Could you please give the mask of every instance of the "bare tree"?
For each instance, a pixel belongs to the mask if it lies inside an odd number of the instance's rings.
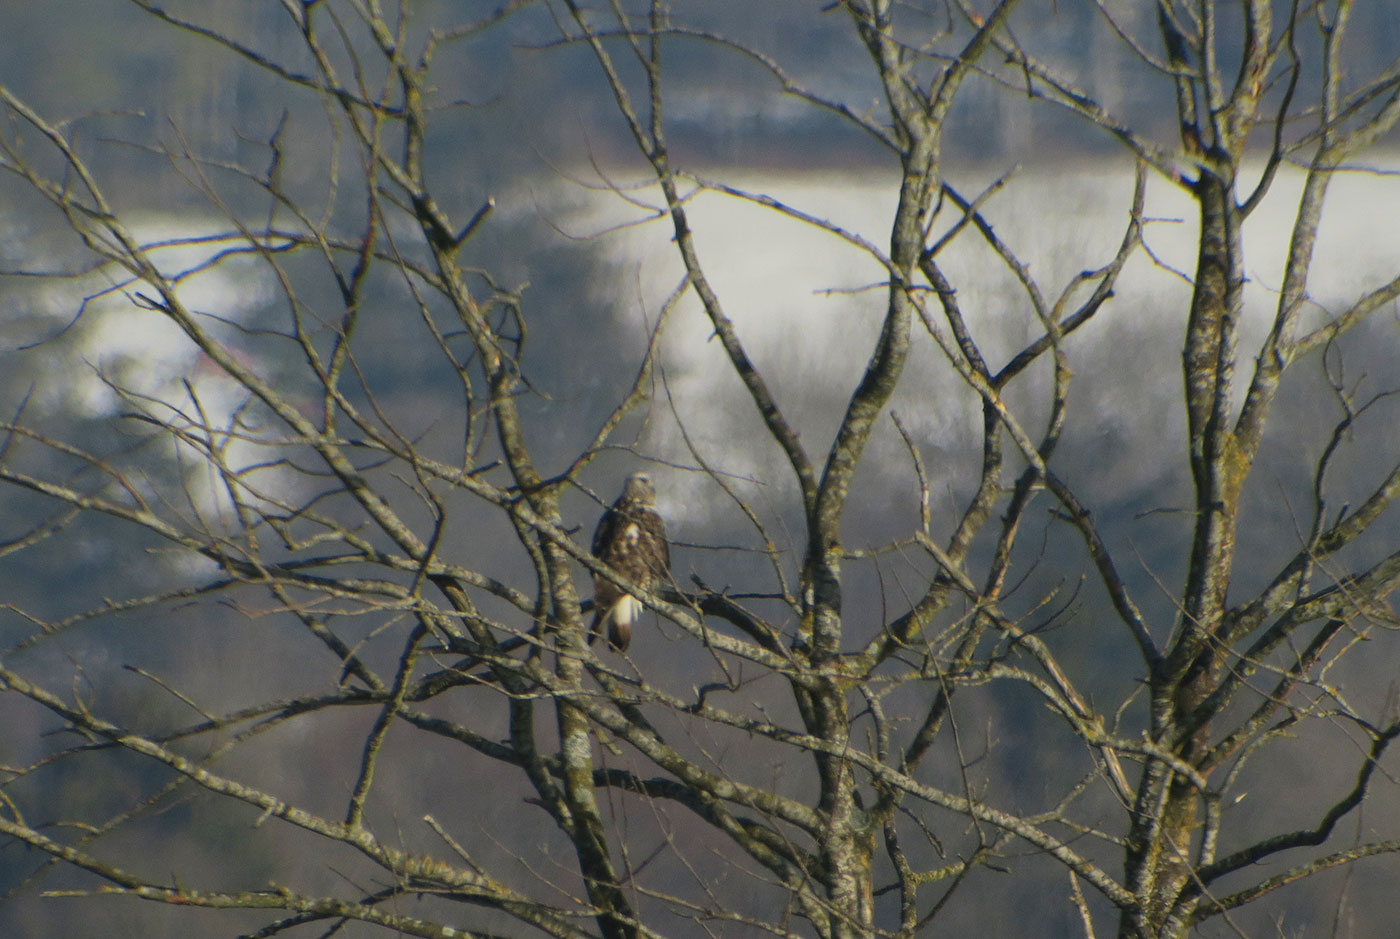
[[[0,146],[13,200],[40,198],[68,236],[57,263],[12,265],[13,282],[72,297],[71,325],[28,351],[40,355],[101,324],[159,323],[175,331],[189,370],[156,383],[97,362],[110,419],[69,421],[45,397],[68,373],[15,382],[0,452],[7,510],[3,557],[77,558],[94,543],[118,546],[126,594],[46,568],[40,598],[6,602],[4,836],[17,852],[7,905],[146,901],[229,917],[250,936],[387,930],[414,936],[901,935],[996,915],[998,891],[1015,891],[1025,933],[1171,937],[1283,919],[1290,894],[1330,903],[1336,932],[1355,888],[1320,874],[1399,849],[1387,748],[1400,732],[1388,671],[1366,667],[1390,644],[1400,547],[1383,521],[1400,488],[1390,391],[1347,370],[1392,343],[1400,276],[1356,271],[1340,306],[1315,287],[1323,206],[1336,179],[1382,166],[1371,153],[1400,118],[1400,59],[1373,65],[1350,44],[1351,2],[1159,0],[1153,17],[1111,2],[793,5],[739,37],[711,9],[512,3],[451,26],[414,20],[408,3],[286,3],[274,36],[133,0],[159,27],[194,35],[281,88],[289,107],[252,159],[211,160],[176,127],[156,153],[220,219],[175,237],[141,231],[142,213],[76,130],[0,87],[8,117]],[[466,200],[460,178],[479,171],[453,120],[491,89],[458,86],[439,59],[470,75],[471,56],[527,36],[547,61],[587,61],[629,143],[576,156],[680,261],[671,295],[645,301],[645,340],[579,331],[504,274],[495,199]],[[746,341],[694,213],[715,196],[758,207],[835,239],[879,277],[851,294],[874,328],[851,328],[819,386],[835,411],[808,405]],[[674,68],[695,88],[700,63],[720,62],[874,148],[894,191],[882,241],[778,195],[700,170],[706,131],[673,134]],[[1029,157],[1123,165],[1132,189],[1111,232],[1082,233],[1048,208],[1034,222],[1103,255],[1060,280],[1000,221],[1020,179],[971,166],[950,134],[986,126],[987,101],[1055,131]],[[1154,361],[1179,361],[1183,440],[1130,505],[1095,478],[1096,400],[1076,391],[1123,368],[1111,348],[1133,316],[1168,323]],[[592,557],[586,539],[621,473],[652,462],[674,500],[714,500],[726,539],[677,530],[673,582],[647,589]],[[727,447],[698,438],[666,345],[685,317],[701,317],[740,399]],[[610,581],[658,614],[625,654],[588,642],[591,579]],[[1094,31],[1142,87],[1110,105],[1090,89],[1095,72],[1057,46],[1056,23]],[[837,88],[782,37],[791,19],[862,55],[865,86]],[[1276,283],[1255,273],[1249,217],[1284,202],[1291,221]],[[1193,204],[1191,269],[1173,270],[1153,207],[1169,197]],[[542,331],[607,378],[548,395]],[[935,439],[924,416],[936,410],[971,420],[971,446]],[[1185,289],[1128,309],[1134,278],[1178,279]],[[777,453],[772,479],[732,473],[736,451]],[[272,285],[265,301],[198,293],[215,283]],[[123,639],[120,627],[167,622],[167,645]],[[974,257],[995,262],[1008,290],[980,290]],[[1139,413],[1138,430],[1171,440],[1169,416]],[[1329,762],[1291,776],[1300,743]],[[309,101],[326,114],[325,129],[298,125]],[[177,806],[205,815],[162,826]]]

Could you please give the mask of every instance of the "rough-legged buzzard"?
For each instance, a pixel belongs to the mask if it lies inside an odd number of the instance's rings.
[[[655,490],[648,475],[639,471],[628,478],[619,497],[600,519],[592,540],[591,553],[625,579],[649,590],[665,582],[670,576],[670,559],[664,524],[655,507]],[[594,575],[594,615],[589,637],[590,644],[606,629],[610,647],[625,652],[630,642],[633,626],[640,616],[644,605],[605,577]]]

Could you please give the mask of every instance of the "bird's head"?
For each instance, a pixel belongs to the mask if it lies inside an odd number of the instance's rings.
[[[629,476],[625,483],[622,495],[625,500],[646,505],[654,505],[656,494],[651,478],[646,472],[636,472]]]

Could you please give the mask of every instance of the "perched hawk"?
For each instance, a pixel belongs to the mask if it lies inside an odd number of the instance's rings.
[[[670,559],[664,524],[655,507],[655,490],[648,475],[639,471],[628,478],[619,497],[600,519],[592,540],[591,553],[627,580],[650,590],[670,577]],[[619,651],[625,651],[629,644],[633,625],[640,616],[643,606],[637,598],[627,594],[612,581],[594,574],[594,617],[590,630],[590,644],[597,639],[606,624],[609,645]]]

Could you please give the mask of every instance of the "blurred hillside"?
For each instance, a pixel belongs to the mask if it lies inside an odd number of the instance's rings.
[[[257,68],[199,38],[169,28],[122,0],[55,0],[42,4],[3,0],[0,18],[6,41],[0,51],[0,80],[46,113],[82,122],[88,147],[104,140],[184,139],[211,160],[245,157],[272,134],[285,107],[296,124],[317,124],[321,106],[312,92],[291,100],[269,93],[275,86]],[[803,167],[854,167],[872,162],[879,151],[848,125],[783,93],[766,71],[700,36],[736,39],[760,49],[801,85],[861,113],[879,95],[860,49],[836,11],[810,18],[805,0],[708,0],[674,5],[673,20],[696,38],[671,44],[668,61],[672,76],[666,99],[668,123],[680,157],[706,164]],[[584,50],[558,48],[555,23],[542,6],[518,12],[506,26],[511,42],[460,42],[440,53],[440,76],[451,75],[456,85],[433,89],[439,104],[464,110],[457,133],[441,132],[433,139],[438,158],[459,168],[464,155],[472,167],[462,184],[474,190],[502,184],[497,154],[512,154],[515,172],[544,172],[548,165],[573,165],[586,153],[604,161],[633,159],[595,66]],[[1098,101],[1136,127],[1151,129],[1170,147],[1176,127],[1158,82],[1091,5],[1034,0],[1017,14],[1021,37]],[[1117,146],[1102,134],[1087,133],[1075,121],[975,82],[960,99],[947,137],[952,157],[968,160],[1015,159],[1027,154],[1103,152]],[[306,68],[283,31],[288,17],[280,0],[253,0],[236,4],[170,3],[165,9],[241,37],[294,72]],[[1376,0],[1356,5],[1350,30],[1351,69],[1361,75],[1387,63],[1400,45],[1400,1]],[[411,6],[421,31],[494,9],[494,3],[423,0]],[[1152,6],[1137,0],[1113,0],[1104,5],[1127,31],[1151,37]],[[102,162],[150,180],[151,166],[137,154],[107,150]],[[1221,31],[1227,38],[1239,24],[1225,21]],[[948,28],[932,17],[929,33]]]

